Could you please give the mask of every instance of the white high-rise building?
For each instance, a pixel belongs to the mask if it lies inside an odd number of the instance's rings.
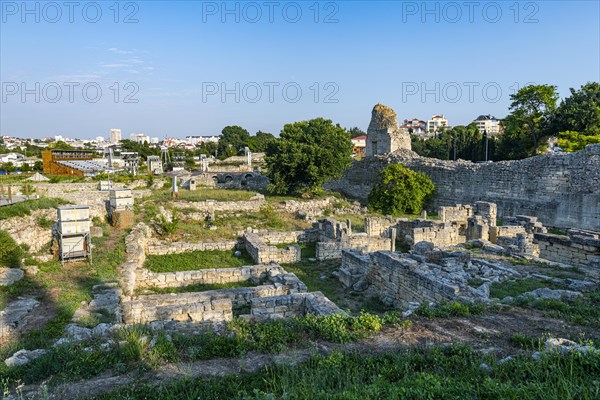
[[[119,129],[110,129],[109,138],[110,136],[110,142],[113,143],[117,143],[121,141],[121,130]]]

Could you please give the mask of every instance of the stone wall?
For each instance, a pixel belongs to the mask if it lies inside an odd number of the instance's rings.
[[[366,201],[376,177],[383,168],[390,163],[401,163],[414,170],[426,173],[436,185],[433,207],[461,203],[468,204],[482,200],[496,203],[498,207],[498,217],[524,214],[537,216],[545,225],[565,228],[576,227],[600,231],[600,144],[586,146],[584,150],[576,153],[554,154],[543,155],[522,160],[484,163],[473,163],[465,161],[447,161],[421,157],[407,150],[401,150],[387,156],[367,157],[353,164],[340,180],[329,182],[326,187]]]
[[[568,236],[562,236],[545,233],[534,233],[534,242],[539,246],[540,258],[565,264],[579,266],[587,273],[593,277],[600,278],[600,232],[586,231],[573,229],[568,231]]]
[[[33,210],[30,215],[0,220],[0,229],[5,231],[19,244],[24,244],[29,246],[30,251],[34,253],[39,251],[52,240],[52,228],[41,228],[38,223],[38,218],[44,218],[52,220],[56,220],[57,210],[53,208],[51,209]]]
[[[284,269],[277,265],[257,265],[255,266],[246,266],[238,268],[220,268],[202,269],[190,271],[183,271],[163,273],[156,273],[143,268],[137,270],[136,279],[138,289],[153,288],[171,288],[199,284],[221,284],[243,282],[254,280],[259,281],[285,273]]]
[[[173,208],[182,209],[192,209],[207,213],[222,212],[256,212],[260,210],[260,207],[266,203],[264,196],[257,193],[252,199],[245,201],[219,201],[209,200],[197,202],[179,201],[172,202],[170,203]]]
[[[390,238],[378,237],[370,237],[363,233],[364,234],[355,234],[352,236],[336,241],[317,242],[316,247],[316,258],[319,260],[323,260],[341,258],[343,249],[356,249],[367,252],[370,252],[382,250],[392,250],[392,243]]]
[[[312,292],[310,293],[298,293],[286,295],[256,298],[251,301],[251,314],[254,319],[258,321],[273,319],[279,319],[302,316],[310,314],[328,315],[342,313],[344,312],[320,292]]]
[[[247,232],[244,236],[245,249],[257,264],[266,264],[271,262],[282,263],[292,263],[299,262],[301,258],[301,248],[297,245],[290,245],[283,248],[279,248],[275,246],[265,244],[265,241],[255,233],[251,232]]]
[[[239,243],[238,241],[208,242],[167,242],[156,239],[149,239],[147,243],[147,255],[162,255],[196,251],[203,251],[214,250],[225,251],[234,250],[238,247]]]

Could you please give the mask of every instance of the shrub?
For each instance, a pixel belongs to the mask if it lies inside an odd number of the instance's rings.
[[[17,268],[21,266],[21,260],[23,256],[23,250],[6,231],[0,231],[0,265],[11,268]]]
[[[368,202],[369,208],[373,211],[377,211],[387,215],[400,216],[404,214],[416,214],[420,213],[433,194],[434,190],[434,185],[429,177],[423,173],[413,171],[400,164],[390,164],[380,173],[378,182],[368,197]]]

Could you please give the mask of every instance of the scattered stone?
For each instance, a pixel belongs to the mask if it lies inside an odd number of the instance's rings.
[[[506,250],[501,246],[490,243],[484,243],[483,248],[483,250],[489,252],[497,254],[502,254],[506,253]]]
[[[241,257],[242,255],[241,251],[237,250],[234,252],[234,256],[237,257]]]
[[[18,299],[8,304],[6,308],[0,312],[0,338],[6,338],[11,336],[11,335],[20,331],[26,323],[31,311],[40,304],[37,300],[30,298],[18,298]]]
[[[324,274],[320,276],[319,279],[322,280],[327,280],[328,278],[328,276]]]
[[[155,335],[150,342],[149,346],[150,348],[151,349],[155,347],[158,340],[158,335]],[[166,335],[166,339],[168,342],[172,342],[172,338],[171,335],[167,334]]]
[[[353,290],[360,292],[364,291],[368,288],[369,284],[367,281],[363,280],[360,280],[357,282],[352,286]]]
[[[479,367],[480,370],[485,373],[488,374],[492,372],[492,368],[487,364],[485,363],[481,363]]]
[[[39,272],[39,267],[36,265],[25,265],[23,268],[28,275],[34,276],[38,274]]]
[[[318,260],[315,258],[308,258],[308,261],[311,262],[315,262]]]
[[[504,364],[513,360],[513,357],[512,356],[508,356],[498,361],[498,364]]]
[[[14,367],[24,365],[37,358],[45,354],[47,350],[39,349],[30,351],[23,349],[18,351],[4,361],[8,367]]]
[[[432,252],[434,248],[434,244],[432,242],[422,241],[420,242],[419,242],[414,245],[413,254],[422,255]]]
[[[532,354],[532,359],[535,361],[539,361],[541,359],[542,355],[542,353],[538,351],[537,351]]]
[[[578,352],[584,354],[584,355],[591,351],[596,352],[600,351],[600,350],[592,346],[582,346],[573,341],[567,339],[561,338],[550,338],[545,343],[545,348],[547,352],[556,351],[562,354],[567,354],[571,352]]]
[[[9,286],[22,279],[24,275],[24,271],[20,269],[14,268],[0,268],[0,286]]]
[[[515,299],[511,296],[507,296],[501,300],[503,301],[501,302],[506,303],[512,303],[514,300]]]
[[[540,288],[535,290],[521,294],[516,298],[548,299],[559,300],[563,298],[570,300],[583,295],[579,292],[567,290],[555,290],[547,288]]]
[[[211,225],[209,228],[209,230],[214,231],[218,229],[217,226]]]
[[[106,336],[112,332],[112,326],[109,324],[105,323],[101,323],[92,329],[92,335],[95,337],[101,337]]]
[[[77,342],[90,339],[92,338],[92,330],[88,328],[80,327],[75,324],[68,324],[66,330],[66,338],[72,341]]]

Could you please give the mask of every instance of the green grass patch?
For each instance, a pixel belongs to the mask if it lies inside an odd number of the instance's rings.
[[[597,353],[586,357],[574,355],[564,356],[550,355],[539,361],[532,360],[530,356],[517,356],[513,361],[502,364],[495,363],[491,356],[483,356],[463,345],[412,349],[379,355],[347,354],[336,352],[326,356],[316,355],[300,365],[292,366],[279,365],[265,367],[256,372],[214,377],[183,378],[158,384],[131,386],[97,396],[95,400],[131,399],[160,399],[164,400],[203,399],[262,399],[350,399],[354,400],[385,399],[438,399],[453,400],[476,399],[562,400],[567,399],[600,399],[600,357]],[[490,365],[491,372],[484,371],[479,366],[483,363]]]
[[[563,287],[551,281],[541,280],[533,278],[526,278],[513,281],[493,282],[490,288],[490,297],[502,299],[508,296],[512,297],[541,288],[559,289]]]
[[[529,307],[543,311],[546,316],[556,318],[576,324],[596,327],[600,328],[600,290],[596,289],[595,291],[587,293],[570,301],[560,300],[552,300],[548,299],[544,300],[519,299],[515,302],[518,306]]]
[[[254,287],[259,285],[249,280],[248,281],[236,282],[225,283],[221,284],[198,284],[188,285],[183,287],[169,288],[155,288],[143,289],[138,293],[149,294],[160,294],[179,293],[200,292],[212,290],[219,290],[240,288],[249,287]]]
[[[415,314],[429,318],[438,318],[459,317],[482,314],[488,310],[488,306],[484,303],[472,303],[456,301],[452,301],[450,302],[442,302],[433,306],[424,303],[415,310]]]
[[[244,190],[208,188],[200,188],[194,191],[184,190],[180,190],[177,198],[171,197],[171,190],[164,190],[155,191],[149,199],[153,201],[161,202],[174,201],[182,201],[199,202],[208,200],[221,201],[245,201],[249,200],[254,196],[256,192]]]
[[[45,198],[43,197],[38,199],[28,200],[7,206],[0,207],[0,220],[3,220],[15,217],[20,217],[30,215],[33,210],[55,208],[69,203],[65,200],[53,198]]]
[[[161,255],[149,255],[146,259],[144,267],[154,272],[170,272],[195,270],[217,268],[236,268],[249,265],[254,265],[254,262],[247,253],[243,249],[241,257],[234,257],[234,251],[206,250],[208,251],[195,251],[175,254]]]
[[[5,231],[0,230],[0,266],[10,268],[17,268],[21,267],[21,259],[24,257],[25,253],[22,247],[18,245],[14,239]]]

